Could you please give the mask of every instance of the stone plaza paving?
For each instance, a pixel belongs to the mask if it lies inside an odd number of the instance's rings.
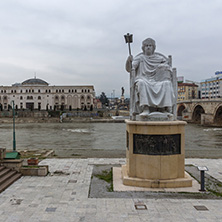
[[[158,194],[155,198],[150,199],[142,198],[89,198],[88,196],[93,168],[93,165],[103,165],[124,164],[126,159],[98,159],[45,159],[40,164],[45,165],[49,165],[50,175],[43,177],[23,177],[17,181],[6,190],[0,194],[0,221],[9,222],[19,221],[23,222],[28,221],[34,222],[38,221],[45,222],[54,221],[93,222],[130,222],[151,221],[200,222],[209,222],[222,221],[222,200],[208,199],[182,199],[158,198]],[[222,182],[222,159],[186,159],[186,164],[192,164],[200,166],[207,166],[209,169],[208,174],[214,177]]]

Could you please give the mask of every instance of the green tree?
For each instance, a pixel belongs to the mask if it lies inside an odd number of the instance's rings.
[[[108,106],[109,105],[109,101],[107,97],[103,91],[99,97],[99,99],[103,105]]]

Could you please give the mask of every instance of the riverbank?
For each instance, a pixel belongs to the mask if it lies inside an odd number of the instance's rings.
[[[83,122],[90,123],[109,123],[107,122],[114,123],[124,123],[125,121],[125,119],[121,119],[105,118],[86,118],[80,117],[78,118],[64,118],[62,121],[62,123]],[[38,118],[25,117],[23,118],[15,118],[15,123],[59,123],[61,122],[59,118],[57,117]],[[7,124],[11,124],[13,120],[12,118],[0,118],[0,124],[2,123]]]

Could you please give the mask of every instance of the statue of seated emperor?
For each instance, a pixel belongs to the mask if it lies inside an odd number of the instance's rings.
[[[163,55],[159,53],[155,52],[156,45],[154,40],[150,38],[146,38],[142,43],[142,52],[133,58],[133,56],[129,56],[126,62],[126,70],[131,73],[130,80],[130,111],[131,119],[135,121],[138,114],[140,120],[146,120],[147,117],[158,116],[164,116],[168,118],[167,120],[176,120],[176,108],[177,90],[176,69],[172,69],[171,65],[172,63],[170,55],[168,58]]]

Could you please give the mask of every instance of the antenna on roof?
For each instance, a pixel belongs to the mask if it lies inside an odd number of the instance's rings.
[[[36,80],[36,72],[34,72],[34,77]]]

